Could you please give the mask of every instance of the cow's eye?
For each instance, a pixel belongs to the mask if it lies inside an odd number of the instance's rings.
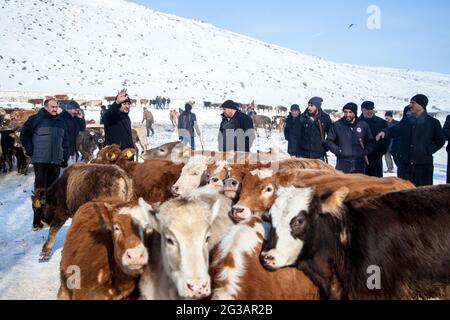
[[[299,218],[295,218],[293,222],[293,226],[303,226],[305,222],[305,219],[301,217],[297,217]]]
[[[265,193],[269,193],[273,192],[273,188],[271,187],[266,187],[264,191]]]
[[[115,224],[114,223],[113,228],[114,232],[117,233],[121,233],[121,230],[119,226]]]
[[[207,237],[205,242],[208,243],[209,243],[211,237],[209,236]]]
[[[158,150],[161,152],[165,152],[165,150],[161,148]]]
[[[168,237],[166,237],[166,243],[171,246],[174,246],[175,244],[174,240],[172,238]]]

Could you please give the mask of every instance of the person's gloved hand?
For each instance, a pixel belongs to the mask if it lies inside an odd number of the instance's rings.
[[[67,168],[68,164],[68,162],[69,161],[66,160],[62,161],[61,166],[63,168]]]

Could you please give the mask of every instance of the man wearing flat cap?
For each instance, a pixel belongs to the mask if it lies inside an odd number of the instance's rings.
[[[86,122],[84,118],[84,115],[79,104],[73,100],[69,100],[65,101],[60,101],[59,104],[62,110],[60,116],[65,122],[67,127],[67,131],[69,147],[69,155],[68,166],[76,162],[77,148],[76,141],[79,133],[86,130]]]
[[[226,100],[221,107],[223,109],[222,120],[220,126],[218,142],[219,142],[219,150],[224,152],[228,151],[249,152],[255,138],[255,133],[253,121],[250,117],[240,111],[237,103],[231,100]]]
[[[396,126],[388,128],[379,133],[376,138],[378,140],[384,139],[388,140],[392,138],[401,138],[402,142],[398,147],[398,176],[413,183],[418,187],[422,186],[433,185],[433,176],[434,172],[433,155],[445,145],[445,134],[439,121],[428,114],[426,110],[428,103],[428,98],[422,94],[418,94],[410,100],[411,116],[405,118]]]
[[[376,177],[383,177],[383,164],[382,160],[388,149],[389,148],[390,140],[381,140],[374,143],[374,148],[373,152],[368,155],[368,161],[369,163],[366,168],[366,175]],[[369,126],[374,137],[380,132],[388,127],[386,120],[376,116],[374,111],[375,107],[374,102],[370,101],[364,101],[361,106],[362,110],[362,114],[359,119],[366,122]]]

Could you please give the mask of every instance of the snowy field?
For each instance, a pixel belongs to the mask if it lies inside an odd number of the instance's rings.
[[[42,246],[46,238],[48,230],[35,232],[31,231],[32,211],[30,198],[33,187],[34,176],[32,170],[28,177],[15,175],[17,173],[0,174],[0,299],[55,299],[59,285],[59,263],[64,239],[70,224],[70,219],[59,233],[56,240],[54,253],[50,261],[45,263],[38,263],[38,257]],[[195,109],[203,136],[206,149],[217,150],[217,133],[220,120],[220,110],[205,110]],[[171,129],[168,110],[151,110],[155,117],[155,136],[148,138],[148,143],[153,147],[177,139],[176,135]],[[257,149],[266,150],[272,146],[278,146],[286,151],[287,145],[281,132],[274,131],[269,139],[264,138],[264,132],[261,132],[261,137],[256,140],[253,151]],[[444,148],[435,155],[435,183],[445,183],[447,154]],[[142,110],[134,107],[131,112],[131,117],[134,123],[138,123],[142,118]],[[86,119],[99,119],[99,110],[87,110]],[[330,162],[335,164],[335,157],[329,153]],[[182,106],[181,102],[173,105],[177,107]]]

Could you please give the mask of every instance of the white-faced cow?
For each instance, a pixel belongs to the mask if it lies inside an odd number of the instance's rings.
[[[445,294],[450,285],[450,185],[441,185],[394,192],[376,196],[370,196],[344,202],[349,191],[345,186],[330,195],[320,195],[312,188],[290,188],[281,191],[279,197],[270,212],[273,226],[260,258],[268,269],[273,270],[288,266],[295,266],[306,273],[320,289],[324,297],[330,299],[405,299],[438,297]]]
[[[153,213],[155,221],[155,232],[148,246],[151,252],[149,265],[144,268],[139,287],[143,299],[201,299],[209,296],[211,292],[211,281],[209,273],[209,245],[213,224],[220,210],[220,201],[192,200],[177,198],[168,201]]]
[[[272,272],[266,271],[259,261],[259,257],[266,232],[260,217],[253,217],[231,228],[213,252],[213,257],[211,265],[212,288],[213,290],[212,299],[217,300],[310,300],[319,298],[318,289],[303,272],[295,268],[286,268]]]

